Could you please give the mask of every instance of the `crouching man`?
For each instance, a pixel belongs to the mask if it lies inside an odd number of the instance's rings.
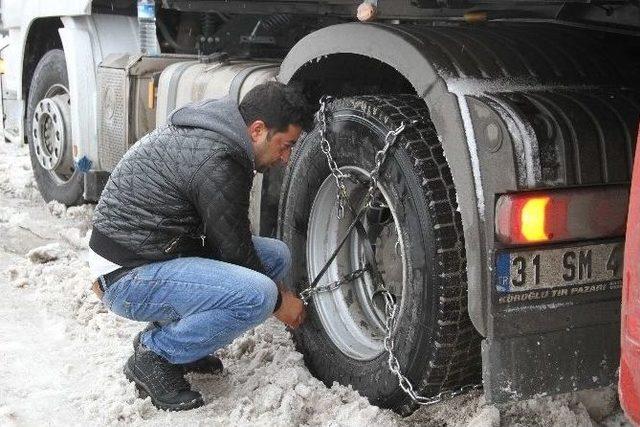
[[[249,329],[265,321],[272,313],[289,327],[296,328],[303,320],[304,312],[301,300],[283,287],[281,281],[290,267],[291,259],[288,247],[279,240],[251,235],[248,216],[250,191],[255,170],[261,172],[274,165],[288,161],[292,147],[312,117],[299,91],[279,83],[271,82],[252,88],[239,105],[229,98],[192,103],[176,110],[169,117],[167,125],[145,136],[128,151],[113,171],[95,210],[90,247],[90,267],[94,281],[93,289],[110,311],[129,319],[151,323],[134,340],[134,353],[125,364],[124,373],[144,395],[148,394],[156,407],[169,410],[184,410],[204,405],[201,395],[192,389],[183,375],[188,372],[212,373],[222,369],[222,362],[212,354]]]

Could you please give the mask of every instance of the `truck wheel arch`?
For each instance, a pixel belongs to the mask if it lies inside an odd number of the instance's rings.
[[[100,165],[97,141],[98,128],[97,124],[96,97],[98,93],[97,80],[97,67],[108,54],[115,53],[132,54],[139,51],[137,36],[137,23],[134,17],[110,15],[89,15],[91,16],[63,17],[64,28],[60,29],[60,36],[64,49],[69,71],[69,88],[72,100],[79,100],[72,107],[74,143],[77,143],[76,161],[86,157],[89,161],[84,163],[87,170],[91,169],[100,170]],[[92,72],[82,72],[88,68]]]
[[[327,27],[310,34],[298,42],[290,51],[282,63],[278,79],[284,83],[295,81],[304,81],[304,74],[312,69],[322,69],[327,58],[341,54],[358,55],[378,61],[389,66],[410,84],[417,95],[424,99],[428,107],[452,173],[455,186],[459,196],[458,200],[463,226],[467,259],[467,271],[469,296],[468,300],[470,317],[480,333],[485,335],[480,285],[483,283],[480,252],[484,246],[479,213],[475,179],[462,117],[456,96],[448,91],[446,84],[420,46],[421,41],[399,28],[382,25],[349,23]]]
[[[51,17],[49,18],[39,18],[32,21],[27,29],[27,35],[24,40],[24,50],[23,59],[21,64],[22,68],[20,73],[21,79],[21,83],[22,99],[27,100],[31,77],[38,63],[44,54],[52,49],[58,48],[62,49],[62,43],[57,30],[63,27],[62,21],[57,17]]]

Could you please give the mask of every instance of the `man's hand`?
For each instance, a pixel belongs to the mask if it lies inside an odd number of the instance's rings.
[[[304,321],[305,315],[304,305],[301,299],[299,298],[293,293],[281,286],[278,287],[282,297],[282,301],[280,307],[274,314],[275,317],[289,327],[295,329]]]

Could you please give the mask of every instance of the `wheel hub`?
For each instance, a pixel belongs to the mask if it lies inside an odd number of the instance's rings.
[[[363,277],[347,284],[332,292],[314,294],[313,302],[326,332],[335,345],[346,355],[357,360],[366,361],[375,358],[384,351],[382,340],[384,336],[384,307],[380,299],[374,297],[374,284],[370,274],[366,273]],[[369,211],[362,220],[367,236],[361,236],[353,230],[348,242],[331,265],[319,284],[327,284],[367,264],[362,239],[367,238],[374,248],[376,263],[387,288],[395,297],[400,307],[406,274],[402,240],[394,206],[391,201],[390,193],[383,186],[379,185],[381,197],[377,201],[378,208]],[[353,218],[347,213],[342,221],[337,219],[336,187],[333,177],[329,176],[322,184],[315,198],[311,211],[307,236],[307,269],[310,280],[315,277],[337,245]],[[358,167],[342,167],[340,171],[351,176],[345,182],[353,208],[366,193],[368,182],[368,172]]]
[[[32,128],[35,154],[40,166],[54,175],[58,181],[66,181],[73,172],[73,160],[71,150],[69,124],[71,124],[69,95],[66,89],[53,86],[46,95],[36,106],[32,121]]]

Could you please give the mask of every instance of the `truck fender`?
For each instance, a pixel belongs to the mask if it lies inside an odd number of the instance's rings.
[[[93,66],[93,54],[90,33],[78,27],[75,18],[62,18],[66,26],[59,30],[64,50],[69,80],[69,93],[72,100],[71,109],[74,163],[78,163],[79,159],[85,157],[97,159],[97,145],[88,142],[97,140],[95,96],[89,94],[96,94],[96,79],[95,74],[92,70]],[[88,71],[87,64],[91,64]]]
[[[134,18],[121,16],[107,15],[92,15],[94,16],[62,17],[64,27],[59,30],[65,54],[69,78],[69,90],[72,101],[71,106],[74,161],[78,163],[85,158],[91,162],[83,161],[86,168],[99,169],[98,158],[96,102],[97,92],[96,75],[97,67],[106,56],[112,53],[135,53],[139,51],[137,36],[137,22]]]

